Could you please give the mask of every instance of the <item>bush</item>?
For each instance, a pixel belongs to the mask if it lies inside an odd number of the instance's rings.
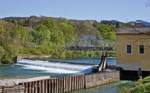
[[[12,56],[7,54],[5,55],[1,58],[1,62],[4,64],[9,64],[13,62],[13,60],[14,62],[13,57],[10,57]]]
[[[143,79],[142,82],[143,84],[148,83],[150,83],[150,77],[147,77]]]
[[[131,92],[132,93],[149,93],[150,91],[150,77],[147,77],[142,80],[138,80],[140,81],[135,82],[134,86],[130,88]]]
[[[146,93],[150,92],[150,82],[148,83],[146,83],[145,86],[145,92],[148,92]]]
[[[145,86],[141,84],[137,86],[131,90],[132,92],[133,93],[144,93],[145,92],[144,87]]]

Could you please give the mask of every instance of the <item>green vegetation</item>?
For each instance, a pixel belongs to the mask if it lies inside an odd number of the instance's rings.
[[[83,58],[100,58],[101,57],[101,53],[103,52],[95,51],[65,51],[63,55],[65,56],[63,57],[70,59]],[[115,57],[115,52],[109,52],[109,55],[107,56],[111,57]]]
[[[129,83],[127,83],[120,86],[119,87],[119,93],[131,93],[131,92],[130,88],[133,87],[134,83],[133,85],[133,82]]]
[[[138,80],[140,81],[136,82],[134,87],[132,88],[131,89],[132,93],[149,93],[150,91],[150,77],[147,77],[142,80]]]
[[[142,80],[140,80],[136,82],[132,85],[126,85],[121,88],[121,93],[149,93],[150,91],[150,76],[147,77]]]
[[[71,46],[74,42],[80,38],[80,35],[84,35],[88,33],[93,34],[98,36],[102,36],[104,39],[108,40],[115,41],[115,27],[111,25],[96,24],[95,22],[92,23],[87,21],[79,22],[74,22],[69,20],[63,19],[46,18],[31,16],[33,17],[16,19],[10,18],[11,19],[0,20],[0,62],[4,63],[5,64],[12,63],[16,56],[21,55],[48,55],[52,58],[57,58],[61,59],[68,58],[78,58],[99,57],[101,53],[91,51],[91,52],[71,51],[66,50],[65,48]],[[114,53],[113,53],[109,55],[114,55]]]
[[[104,39],[109,40],[115,41],[116,39],[116,29],[114,25],[100,24],[98,26],[98,31],[99,29],[100,33]]]

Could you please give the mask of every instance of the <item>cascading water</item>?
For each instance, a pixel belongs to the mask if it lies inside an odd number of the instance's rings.
[[[94,65],[94,67],[98,65],[100,61],[100,59],[79,59],[61,60],[51,60],[51,62],[46,61],[32,60],[26,60],[24,59],[19,61],[17,62],[19,63],[7,65],[0,65],[0,77],[1,79],[6,78],[4,79],[15,78],[29,78],[43,76],[49,76],[53,78],[58,77],[62,77],[68,75],[75,75],[86,74],[91,72],[93,67]],[[108,58],[108,64],[111,65],[115,65],[116,63],[116,59],[114,58]]]
[[[21,59],[23,60],[19,60],[16,65],[20,65],[23,66],[24,69],[27,69],[40,70],[51,73],[56,73],[60,74],[58,73],[65,74],[86,74],[92,72],[92,66],[79,65],[64,63],[58,62],[60,63],[56,62],[41,61],[39,60],[31,60]]]

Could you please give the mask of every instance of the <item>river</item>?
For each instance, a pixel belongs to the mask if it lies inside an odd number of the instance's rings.
[[[73,59],[71,60],[60,60],[56,62],[53,62],[55,61],[49,63],[49,62],[42,63],[38,61],[34,61],[26,62],[26,60],[21,61],[16,64],[12,65],[0,65],[0,77],[1,79],[18,78],[27,78],[39,76],[47,76],[56,77],[73,74],[76,74],[76,71],[78,71],[84,73],[82,74],[86,73],[90,70],[88,69],[95,65],[98,65],[100,61],[100,59]],[[89,89],[82,89],[77,91],[69,92],[72,93],[120,93],[120,86],[128,82],[124,81],[120,81],[118,82],[106,85],[94,87]],[[116,59],[114,58],[108,58],[108,64],[111,65],[116,65]],[[54,68],[56,69],[51,69]],[[83,72],[82,71],[86,70]],[[66,72],[68,73],[63,73]],[[71,67],[71,71],[70,69]]]
[[[121,86],[127,84],[132,83],[129,81],[120,81],[118,82],[109,84],[95,87],[87,89],[83,89],[71,92],[69,93],[122,93],[121,90]]]
[[[30,60],[30,65],[29,65],[26,63],[20,65],[19,63],[12,65],[0,65],[0,76],[1,80],[3,78],[7,79],[5,78],[27,78],[39,76],[47,76],[56,77],[70,74],[74,74],[76,71],[78,74],[78,71],[82,70],[83,73],[84,70],[87,71],[89,70],[86,68],[90,68],[95,65],[98,65],[100,61],[100,59],[71,59],[73,60],[69,59],[71,60],[60,60],[56,62],[53,62],[55,61],[49,63],[45,62],[41,62],[38,64],[39,61],[35,61],[31,62]],[[117,64],[116,63],[116,59],[114,58],[108,58],[108,64],[113,65]],[[64,69],[62,67],[63,66],[65,65],[69,66]],[[53,67],[49,66],[51,67],[44,67],[48,65],[53,65]],[[72,68],[73,66],[76,70],[72,70]],[[40,66],[43,65],[43,67]],[[61,65],[61,69],[62,68],[61,70],[60,67]],[[71,67],[71,70],[68,69],[70,69]],[[55,68],[54,66],[55,64]]]

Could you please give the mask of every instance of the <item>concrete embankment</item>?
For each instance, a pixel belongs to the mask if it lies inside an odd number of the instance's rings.
[[[8,80],[6,84],[6,81],[4,80],[0,82],[4,84],[0,86],[0,93],[62,93],[76,90],[80,89],[84,89],[92,87],[109,83],[116,81],[119,81],[120,79],[119,71],[107,71],[105,72],[100,72],[87,75],[72,76],[68,76],[61,78],[54,78],[44,77],[28,79],[17,80],[13,80],[12,84],[8,84],[8,83]],[[9,81],[10,82],[12,82],[12,81]]]

